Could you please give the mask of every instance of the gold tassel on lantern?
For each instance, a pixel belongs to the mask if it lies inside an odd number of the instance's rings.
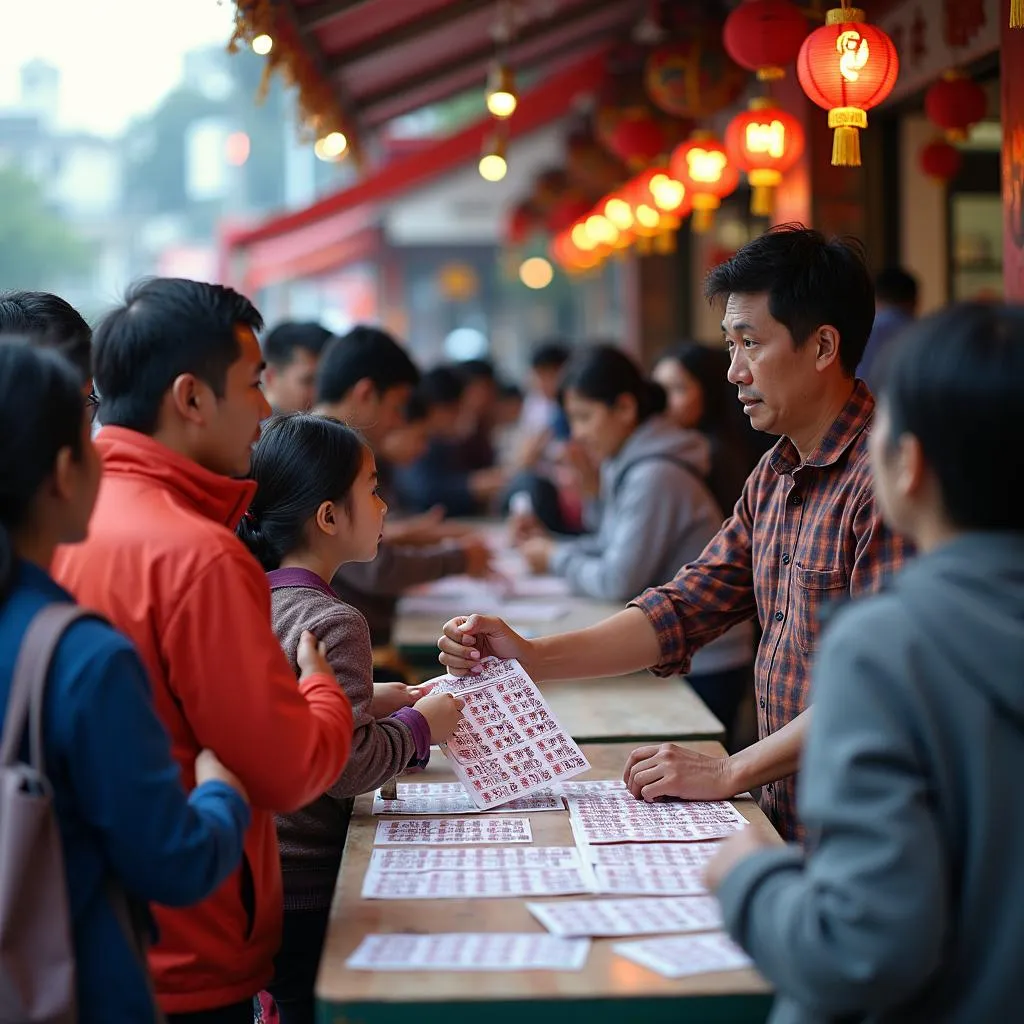
[[[775,189],[781,181],[781,173],[773,169],[757,168],[748,172],[748,180],[752,190],[751,194],[750,211],[753,216],[771,217],[774,211],[774,195]]]
[[[1024,0],[1010,0],[1010,5],[1009,24],[1010,28],[1020,28],[1024,27]]]
[[[861,167],[861,159],[859,137],[859,130],[867,127],[867,116],[865,111],[855,107],[838,107],[828,111],[828,126],[834,129],[833,143],[832,166]]]

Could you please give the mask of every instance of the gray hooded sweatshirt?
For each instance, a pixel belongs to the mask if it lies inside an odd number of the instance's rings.
[[[741,863],[725,878],[718,894],[728,929],[778,989],[772,1024],[840,1021],[876,1024],[1006,1024],[1024,1019],[1024,829],[1020,788],[1024,772],[1024,534],[972,533],[920,557],[896,578],[890,590],[841,610],[824,636],[815,670],[814,714],[801,768],[800,812],[809,835],[806,856],[794,847],[761,852]]]
[[[722,525],[724,517],[704,481],[710,467],[710,447],[700,433],[677,428],[663,417],[654,416],[642,423],[625,442],[616,456],[602,464],[600,498],[586,509],[586,525],[595,532],[556,545],[551,564],[552,572],[567,579],[575,593],[606,601],[629,602],[645,589],[673,579],[681,567],[697,558]],[[691,675],[723,671],[751,663],[753,656],[752,624],[742,623],[694,654]]]

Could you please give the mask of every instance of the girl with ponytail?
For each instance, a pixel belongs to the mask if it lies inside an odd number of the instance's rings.
[[[449,695],[429,695],[421,688],[402,688],[408,705],[389,715],[375,700],[369,628],[361,613],[343,601],[330,589],[330,581],[343,563],[371,561],[376,555],[387,507],[377,493],[377,472],[373,454],[352,429],[327,416],[301,413],[270,420],[253,450],[251,474],[257,485],[256,497],[239,524],[238,535],[267,570],[271,588],[273,629],[298,676],[297,651],[302,631],[309,630],[317,637],[336,676],[352,704],[355,726],[350,759],[341,776],[324,795],[297,813],[277,816],[284,884],[284,930],[271,991],[283,1024],[312,1024],[314,1016],[313,986],[354,797],[372,791],[407,769],[426,765],[431,743],[445,742],[460,722],[462,702]]]
[[[116,916],[129,891],[132,900],[184,906],[201,901],[218,889],[238,866],[250,817],[244,789],[210,751],[201,751],[194,764],[196,788],[186,795],[166,730],[156,715],[146,670],[130,642],[99,617],[75,618],[61,634],[48,670],[42,710],[42,753],[60,838],[66,884],[68,922],[50,918],[52,930],[69,923],[75,963],[73,1003],[59,1008],[81,1024],[128,1024],[159,1019],[143,956]],[[37,348],[40,338],[0,335],[0,612],[0,732],[6,723],[16,663],[28,630],[41,611],[75,603],[49,574],[56,547],[85,540],[102,473],[79,372],[54,351]],[[34,973],[48,967],[37,951],[15,943],[0,964],[0,1020],[41,1019],[23,1005]],[[15,760],[29,764],[32,745],[23,738]],[[27,885],[23,911],[30,912],[33,886]],[[32,870],[47,869],[44,850]],[[51,1004],[47,1019],[56,1019],[58,1007]],[[9,763],[0,769],[8,779]]]
[[[722,525],[723,514],[705,483],[710,464],[709,444],[699,433],[675,427],[665,416],[666,394],[659,385],[645,378],[629,355],[611,345],[599,344],[580,350],[567,365],[561,380],[560,400],[568,418],[574,443],[600,470],[596,496],[584,507],[584,524],[591,532],[577,538],[557,541],[538,530],[521,543],[521,552],[534,572],[551,572],[568,580],[573,592],[610,602],[628,602],[646,588],[669,582],[682,567],[697,557]],[[753,645],[750,624],[742,624],[694,654],[689,680],[729,730],[742,697],[752,686]]]

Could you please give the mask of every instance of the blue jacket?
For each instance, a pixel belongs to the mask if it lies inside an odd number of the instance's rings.
[[[152,1020],[154,1011],[142,967],[119,928],[104,891],[105,878],[113,874],[135,899],[177,906],[198,902],[214,890],[238,866],[249,810],[239,794],[221,782],[208,782],[185,796],[166,732],[153,710],[148,676],[130,642],[108,625],[91,619],[73,624],[58,647],[49,680],[44,711],[44,747],[63,846],[76,958],[80,1024],[136,1024]],[[16,567],[13,591],[0,607],[0,722],[4,716],[19,645],[33,615],[47,604],[72,598],[41,569],[23,562]]]

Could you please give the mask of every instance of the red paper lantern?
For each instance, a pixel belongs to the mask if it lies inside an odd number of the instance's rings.
[[[633,205],[648,204],[661,213],[681,219],[690,213],[692,206],[689,195],[684,184],[672,176],[668,164],[659,164],[646,169],[629,182],[623,191]]]
[[[674,40],[657,47],[648,57],[645,67],[645,82],[648,95],[661,110],[676,117],[697,119],[710,116],[737,99],[747,84],[744,72],[724,51],[717,26],[700,24],[686,30]]]
[[[806,37],[798,55],[797,74],[803,90],[812,101],[827,110],[829,126],[834,129],[832,164],[838,166],[861,166],[858,130],[867,127],[867,111],[884,100],[892,89],[898,75],[899,61],[894,44],[882,30],[865,22],[863,11],[853,7],[828,10],[825,24]]]
[[[671,177],[684,184],[694,212],[693,230],[701,234],[709,229],[713,221],[714,212],[721,205],[721,199],[735,190],[739,182],[739,172],[735,165],[730,162],[724,146],[711,132],[699,131],[693,133],[690,139],[675,149],[670,160]]]
[[[962,155],[956,147],[943,139],[938,139],[926,145],[921,151],[919,157],[921,170],[928,176],[944,184],[956,177],[962,166]]]
[[[723,43],[728,54],[738,65],[757,74],[758,80],[770,80],[784,77],[784,67],[795,61],[808,29],[807,21],[802,11],[787,0],[746,0],[729,14],[723,27]]]
[[[635,170],[662,155],[668,147],[668,140],[662,124],[652,112],[634,108],[624,112],[616,121],[609,134],[608,145],[613,154]]]
[[[960,71],[953,70],[945,73],[942,79],[932,85],[925,94],[924,105],[926,116],[935,124],[946,132],[946,137],[951,141],[966,139],[969,127],[985,118],[987,106],[987,97],[983,88]]]
[[[781,182],[783,173],[791,169],[803,152],[805,141],[803,129],[798,119],[766,98],[757,98],[751,101],[748,110],[740,112],[729,123],[724,138],[726,150],[731,160],[742,170],[746,172],[752,189],[751,212],[758,216],[771,216],[773,209],[774,190]]]

